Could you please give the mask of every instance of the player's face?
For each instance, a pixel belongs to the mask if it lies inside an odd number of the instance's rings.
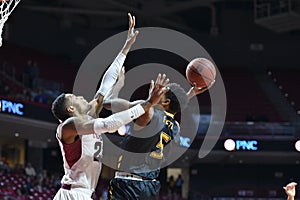
[[[71,94],[66,94],[66,98],[68,99],[69,105],[70,106],[72,106],[76,108],[79,113],[87,113],[91,106],[89,104],[84,97],[80,96],[78,96]]]

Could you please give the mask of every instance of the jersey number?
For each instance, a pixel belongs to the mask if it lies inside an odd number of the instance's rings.
[[[164,132],[163,131],[160,135],[160,139],[156,146],[157,148],[157,150],[152,152],[151,152],[150,156],[157,159],[162,159],[163,157],[163,151],[164,147],[163,140],[166,144],[167,143],[171,140],[171,137]]]
[[[95,142],[94,148],[96,151],[94,154],[94,160],[100,161],[102,157],[103,153],[103,142],[101,141],[99,142]]]

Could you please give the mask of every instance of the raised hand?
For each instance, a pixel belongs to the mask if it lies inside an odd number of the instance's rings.
[[[128,30],[126,42],[123,48],[122,53],[126,56],[129,51],[131,47],[136,40],[136,38],[139,33],[139,32],[134,30],[135,26],[135,16],[133,16],[129,13],[128,12],[129,22],[129,28]]]
[[[170,89],[165,86],[169,83],[169,80],[164,73],[163,75],[159,74],[158,74],[157,78],[155,82],[155,84],[153,80],[152,80],[150,85],[149,94],[147,101],[152,105],[153,105],[157,104],[165,93]]]
[[[196,83],[193,83],[193,87],[191,87],[189,91],[187,93],[188,98],[190,99],[195,96],[204,92],[212,87],[215,82],[216,81],[212,81],[208,87],[202,87],[204,88],[198,87],[196,87]]]
[[[285,190],[286,195],[287,195],[289,200],[293,200],[295,196],[296,192],[295,186],[296,188],[297,183],[293,182],[290,183],[286,186],[282,188]]]
[[[134,43],[139,32],[138,31],[134,31],[135,25],[135,16],[133,16],[129,13],[128,12],[129,22],[129,28],[127,36],[127,38],[126,42],[131,45]]]

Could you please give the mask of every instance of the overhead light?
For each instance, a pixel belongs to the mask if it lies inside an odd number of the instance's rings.
[[[19,137],[19,133],[16,132],[15,135],[15,137]]]

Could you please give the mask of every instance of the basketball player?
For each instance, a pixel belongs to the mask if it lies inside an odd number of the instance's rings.
[[[174,143],[178,143],[180,139],[179,134],[180,128],[178,122],[174,119],[174,115],[181,110],[185,108],[190,98],[207,90],[207,88],[198,88],[192,87],[187,94],[180,85],[175,83],[171,83],[166,86],[171,89],[165,94],[163,96],[156,107],[152,107],[143,115],[135,120],[135,123],[131,125],[129,133],[125,137],[121,144],[122,149],[124,149],[124,153],[119,157],[118,164],[118,169],[114,177],[110,182],[108,196],[110,200],[146,200],[158,199],[160,184],[158,180],[156,180],[159,174],[161,164],[171,154],[171,147]],[[106,108],[123,109],[132,106],[133,104],[125,100],[116,98],[105,101],[104,106]],[[141,160],[131,155],[127,156],[126,151],[137,153],[146,153],[145,158]]]
[[[168,89],[165,86],[168,82],[165,76],[158,75],[155,84],[152,80],[148,100],[129,109],[112,115],[106,118],[93,118],[102,110],[102,103],[104,96],[108,94],[114,85],[124,61],[125,57],[134,41],[138,32],[133,33],[134,23],[134,18],[129,14],[130,25],[129,32],[126,42],[121,52],[106,72],[102,80],[101,85],[95,96],[95,99],[89,103],[82,97],[71,94],[62,94],[56,98],[52,105],[52,111],[54,115],[61,123],[58,127],[56,136],[60,146],[63,158],[65,174],[61,181],[61,187],[55,196],[53,200],[90,200],[97,184],[101,169],[102,163],[98,160],[102,157],[103,141],[100,134],[106,132],[115,132],[121,126],[135,119],[145,113],[154,105],[158,102]]]
[[[101,162],[98,161],[102,157],[103,141],[100,134],[107,132],[111,133],[116,131],[120,127],[125,124],[126,124],[147,112],[153,105],[157,104],[162,96],[169,90],[165,87],[168,81],[169,80],[159,74],[155,83],[152,81],[152,85],[148,100],[143,103],[136,105],[129,109],[112,115],[106,118],[93,118],[87,114],[91,107],[91,105],[82,97],[71,94],[61,94],[53,103],[52,110],[55,116],[62,122],[57,129],[57,136],[63,157],[65,174],[61,180],[62,186],[54,198],[56,200],[78,200],[91,199],[91,196],[97,184],[101,169]]]
[[[284,187],[282,188],[284,189],[287,196],[287,200],[294,200],[295,195],[296,193],[296,189],[297,183],[293,182],[292,182],[288,184]]]

